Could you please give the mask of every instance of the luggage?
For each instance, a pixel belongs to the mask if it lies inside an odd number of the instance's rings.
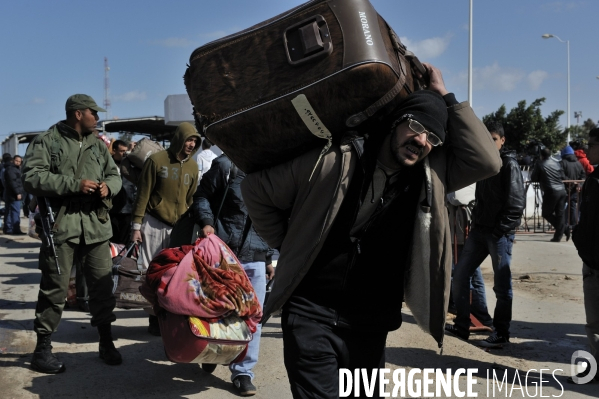
[[[187,91],[193,106],[197,129],[223,150],[241,170],[248,173],[287,161],[314,147],[322,147],[348,130],[354,130],[371,117],[385,115],[403,98],[424,84],[427,73],[417,59],[400,41],[398,37],[367,0],[313,0],[253,27],[202,46],[193,52],[184,78]],[[415,67],[425,77],[416,81],[412,71]]]
[[[171,362],[182,363],[228,364],[234,362],[240,362],[245,356],[248,344],[252,339],[252,335],[247,324],[240,318],[234,315],[211,322],[194,317],[177,315],[162,309],[158,314],[159,325],[166,355]]]
[[[181,363],[226,364],[242,360],[262,315],[260,303],[248,277],[233,253],[215,234],[198,239],[193,246],[189,245],[162,250],[150,263],[147,277],[141,291],[154,307],[155,313],[158,319],[166,355],[170,361]]]
[[[88,289],[81,262],[78,258],[75,258],[72,267],[67,292],[66,305],[70,308],[78,307],[79,309],[89,313],[89,296]],[[124,249],[124,245],[110,242],[109,246],[111,254],[111,258],[115,258]]]
[[[147,271],[136,259],[129,257],[133,252],[136,246],[135,242],[128,248],[123,248],[119,254],[113,258],[113,294],[116,299],[116,308],[131,309],[150,308],[150,304],[139,291],[139,287],[144,283]]]
[[[137,184],[144,163],[147,158],[154,153],[164,150],[164,147],[159,143],[147,138],[142,138],[133,149],[121,162],[120,168],[121,170],[121,175],[133,183]]]
[[[136,168],[128,157],[124,157],[121,162],[120,166],[121,176],[125,178],[136,185],[138,181],[141,174],[141,168]]]
[[[148,157],[154,153],[164,150],[164,147],[159,143],[152,140],[148,138],[144,138],[137,142],[137,143],[131,152],[126,157],[136,168],[142,169],[145,161]]]

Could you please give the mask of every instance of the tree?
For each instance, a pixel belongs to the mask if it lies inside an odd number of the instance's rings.
[[[483,122],[498,122],[502,123],[505,133],[507,146],[515,150],[520,154],[524,153],[531,143],[536,142],[540,142],[552,151],[556,151],[562,148],[566,144],[567,132],[562,130],[558,123],[560,116],[565,112],[560,110],[553,111],[550,115],[545,118],[542,116],[540,108],[546,99],[544,97],[533,101],[528,107],[525,100],[520,101],[517,106],[506,113],[505,103],[494,113],[489,114],[483,117]]]
[[[598,127],[592,119],[589,118],[583,122],[582,126],[573,126],[571,137],[573,141],[579,141],[583,143],[587,143],[589,138],[588,134],[593,128]]]

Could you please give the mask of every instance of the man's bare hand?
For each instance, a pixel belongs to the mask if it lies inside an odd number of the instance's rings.
[[[21,194],[17,194],[17,200],[21,200],[22,199],[22,195]]]
[[[432,91],[436,92],[442,96],[445,96],[448,92],[445,86],[443,79],[442,74],[440,70],[434,66],[428,63],[423,63],[429,74],[429,79],[430,77],[428,89]]]
[[[99,184],[95,181],[84,179],[82,179],[80,183],[80,192],[86,195],[91,195],[96,192],[99,188]]]
[[[131,241],[135,243],[137,242],[140,243],[144,240],[142,240],[142,235],[140,230],[133,230],[131,236]]]
[[[206,225],[200,232],[200,236],[203,237],[207,237],[210,235],[215,233],[213,226],[209,225]]]
[[[98,192],[100,196],[100,198],[106,198],[110,193],[110,191],[107,186],[105,182],[101,182],[98,187],[99,191]]]
[[[270,264],[266,265],[266,280],[271,280],[274,278],[275,274],[275,270],[271,262]]]

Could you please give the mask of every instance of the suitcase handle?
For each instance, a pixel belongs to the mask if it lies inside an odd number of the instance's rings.
[[[320,15],[316,15],[295,24],[285,30],[283,36],[287,58],[288,62],[293,66],[301,65],[308,62],[325,57],[332,53],[333,47],[328,26],[325,19]]]

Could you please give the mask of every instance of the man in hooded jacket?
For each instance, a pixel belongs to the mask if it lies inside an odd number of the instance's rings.
[[[197,187],[198,167],[194,157],[200,137],[193,125],[187,122],[183,122],[178,127],[173,137],[169,148],[150,155],[144,164],[138,181],[136,198],[133,206],[131,242],[141,242],[141,263],[147,268],[150,262],[161,250],[169,247],[169,241],[172,228],[187,211],[193,202],[193,195]],[[152,335],[160,335],[157,316],[150,316],[150,324],[148,330]]]
[[[573,141],[568,144],[573,148],[575,156],[581,164],[587,176],[594,172],[594,167],[591,163],[587,157],[587,155],[583,146],[580,142]]]
[[[567,242],[570,238],[572,227],[578,223],[578,192],[580,191],[580,187],[579,183],[566,183],[568,210],[564,213],[565,232],[566,240]],[[571,146],[566,146],[561,152],[562,158],[560,162],[564,171],[564,174],[567,180],[584,180],[586,177],[584,169],[582,165],[577,158],[574,151]]]
[[[490,135],[467,103],[458,104],[453,94],[447,92],[440,71],[431,65],[425,64],[430,76],[430,90],[418,91],[407,97],[384,122],[376,126],[371,124],[368,138],[351,134],[345,136],[319,159],[320,148],[280,165],[247,175],[242,185],[242,194],[257,232],[272,247],[280,249],[276,283],[263,311],[266,318],[281,307],[285,363],[293,397],[339,397],[339,368],[374,370],[385,366],[384,352],[387,333],[401,327],[401,304],[404,297],[418,324],[442,345],[449,293],[451,266],[451,244],[445,194],[497,173],[502,163]]]

